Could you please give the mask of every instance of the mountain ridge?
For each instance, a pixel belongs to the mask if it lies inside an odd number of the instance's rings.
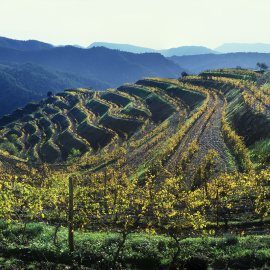
[[[270,53],[254,53],[242,52],[240,53],[214,54],[197,55],[189,56],[176,56],[168,57],[168,59],[173,61],[176,63],[180,64],[184,67],[192,72],[192,73],[197,74],[204,71],[208,69],[229,68],[233,68],[240,67],[244,68],[257,69],[256,64],[259,62],[265,62],[270,67]]]
[[[66,46],[64,47],[56,47],[50,50],[32,51],[22,51],[6,48],[0,48],[0,56],[2,61],[22,63],[36,62],[36,63],[67,72],[76,73],[82,75],[95,77],[100,80],[110,84],[114,87],[120,85],[125,82],[133,82],[144,76],[175,77],[179,76],[184,69],[157,53],[134,54],[127,52],[122,52],[115,50],[111,50],[104,47],[96,47],[88,50],[73,47],[71,46]]]
[[[224,43],[224,44],[214,49],[216,51],[223,53],[228,53],[245,52],[249,52],[266,53],[270,53],[270,44],[260,43]]]
[[[166,57],[172,56],[175,55],[179,56],[186,55],[193,55],[211,53],[220,53],[206,47],[200,46],[182,46],[174,48],[158,50],[127,44],[122,44],[103,42],[95,42],[93,43],[87,47],[87,49],[95,47],[105,47],[111,49],[113,49],[135,53],[147,53],[145,52],[159,53]]]
[[[54,48],[54,46],[48,43],[43,42],[36,40],[21,40],[11,39],[4,37],[0,37],[0,47],[7,48],[15,49],[24,51],[39,50],[45,50]]]

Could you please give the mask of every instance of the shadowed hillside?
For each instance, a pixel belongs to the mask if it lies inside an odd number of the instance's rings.
[[[66,72],[70,72],[86,76],[94,77],[111,85],[118,86],[126,82],[133,82],[144,76],[175,77],[179,76],[183,70],[183,68],[163,57],[162,55],[154,53],[136,54],[125,52],[121,52],[116,50],[112,50],[102,47],[98,47],[90,49],[83,49],[70,46],[66,46],[64,47],[57,47],[49,50],[29,51],[21,51],[8,48],[0,48],[0,53],[1,61],[4,61],[20,63],[26,63],[33,62]]]
[[[31,64],[14,65],[10,67],[8,63],[3,63],[4,68],[0,68],[0,93],[1,97],[0,104],[0,117],[10,113],[19,107],[25,106],[29,101],[38,101],[42,98],[46,97],[49,91],[56,93],[56,91],[63,90],[67,88],[78,87],[84,87],[88,88],[91,87],[97,89],[103,89],[109,87],[109,84],[107,84],[89,76],[88,77],[70,73],[57,70],[31,63]]]

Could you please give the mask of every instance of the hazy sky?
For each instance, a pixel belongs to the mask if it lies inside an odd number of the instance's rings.
[[[147,0],[0,0],[0,36],[22,40],[35,39],[56,45],[77,44],[83,46],[87,46],[94,42],[106,42],[130,44],[157,49],[164,49],[188,45],[206,46],[212,49],[225,43],[233,42],[252,43],[270,43],[269,24],[270,0]]]

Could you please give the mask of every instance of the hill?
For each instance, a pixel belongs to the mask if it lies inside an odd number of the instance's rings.
[[[245,52],[249,52],[266,53],[270,53],[270,44],[256,43],[252,44],[244,43],[226,43],[214,49],[216,51],[223,53],[228,53]]]
[[[25,51],[42,50],[52,49],[54,46],[50,44],[42,42],[35,40],[30,40],[24,41],[20,40],[16,40],[3,37],[0,37],[0,47],[4,48],[8,48],[13,49]]]
[[[103,42],[95,42],[91,44],[86,48],[89,49],[95,47],[105,47],[109,49],[111,49],[123,51],[134,53],[144,53],[157,52],[156,50],[149,48],[141,47],[128,44],[122,44]]]
[[[20,63],[27,63],[32,62],[47,66],[55,69],[67,72],[75,73],[80,75],[93,77],[99,80],[107,83],[115,87],[127,82],[133,82],[144,76],[177,77],[184,70],[178,65],[170,61],[159,54],[154,53],[136,54],[125,52],[121,52],[116,50],[112,50],[102,47],[87,49],[87,50],[70,46],[58,47],[48,50],[34,51],[21,51],[4,48],[0,48],[0,53],[1,61]]]
[[[168,59],[180,65],[195,74],[197,74],[207,69],[231,68],[235,68],[238,66],[243,68],[247,68],[256,69],[256,62],[265,62],[269,67],[270,63],[270,54],[266,53],[229,53],[225,54],[211,54],[188,56],[184,56],[180,57],[176,56],[169,57]]]
[[[215,54],[220,52],[218,52],[202,46],[183,46],[175,48],[161,50],[157,50],[126,44],[121,44],[102,42],[95,42],[90,45],[86,48],[101,47],[105,47],[110,49],[114,49],[122,51],[130,52],[135,53],[143,53],[152,52],[159,53],[166,57],[174,56],[191,55],[196,55],[213,53]]]
[[[79,88],[66,90],[38,102],[29,104],[0,119],[0,182],[1,192],[0,209],[3,246],[1,252],[5,262],[10,254],[22,265],[39,257],[38,265],[45,263],[60,264],[63,269],[73,265],[95,269],[121,268],[139,269],[147,266],[162,269],[195,269],[200,266],[216,269],[269,267],[268,237],[270,192],[270,142],[270,102],[269,73],[262,75],[251,70],[226,68],[205,71],[197,76],[186,76],[180,79],[143,77],[134,84],[124,84],[115,89],[100,91]]]
[[[7,63],[2,63],[0,70],[0,93],[1,97],[0,104],[0,117],[10,113],[19,107],[25,106],[29,102],[34,101],[38,101],[41,99],[46,97],[48,92],[50,91],[54,93],[60,89],[65,90],[63,89],[81,86],[82,87],[103,89],[109,87],[109,84],[104,83],[92,78],[57,70],[32,63],[19,65]]]
[[[219,52],[210,49],[202,46],[180,46],[182,47],[168,49],[166,50],[159,50],[160,53],[166,57],[174,56],[193,55],[212,54],[218,54]]]

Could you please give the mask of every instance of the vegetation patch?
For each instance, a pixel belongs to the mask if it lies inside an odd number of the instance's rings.
[[[20,119],[20,122],[30,122],[34,120],[34,119],[33,115],[29,114],[30,115],[26,115]]]
[[[70,124],[67,118],[65,118],[67,117],[63,115],[59,113],[55,115],[51,120],[53,122],[59,125],[59,126],[61,130],[62,131],[66,130],[69,126]]]
[[[255,81],[257,79],[256,75],[248,75],[232,73],[220,72],[213,72],[209,71],[211,72],[203,72],[198,74],[200,75],[197,75],[205,78],[213,76],[216,77],[223,77],[237,79],[251,81]]]
[[[41,141],[41,139],[38,135],[34,134],[32,135],[31,135],[27,141],[25,143],[25,148],[28,149],[29,149],[33,147]]]
[[[96,115],[102,116],[104,114],[109,110],[109,106],[97,100],[93,99],[91,99],[86,105],[87,109],[88,108]]]
[[[79,124],[84,121],[87,117],[86,113],[78,108],[76,107],[72,108],[69,112],[68,115],[70,115],[76,119],[77,123],[78,124]]]
[[[40,106],[40,103],[35,102],[31,102],[27,104],[24,108],[25,111],[29,111],[27,112],[30,113],[30,114],[38,110]]]
[[[59,159],[61,154],[50,142],[51,141],[46,141],[42,146],[40,150],[41,155],[40,156],[43,162],[45,162],[51,164],[55,163]]]
[[[119,106],[125,106],[132,101],[126,97],[119,95],[115,93],[109,92],[104,92],[101,96],[101,98],[110,102],[117,104]]]
[[[15,141],[17,138],[22,136],[22,132],[18,130],[14,129],[10,129],[5,135],[10,141]],[[14,140],[14,136],[15,134],[16,138]]]
[[[60,109],[61,110],[65,110],[63,109],[68,110],[72,107],[70,105],[62,101],[56,101],[54,104],[54,106]]]
[[[27,123],[23,126],[24,131],[29,134],[31,135],[35,133],[37,131],[36,128],[32,123],[29,122]]]
[[[11,155],[18,156],[19,154],[19,150],[15,145],[15,144],[11,142],[5,141],[6,142],[2,142],[0,145],[0,150],[5,151],[3,152],[7,152]]]
[[[130,103],[122,109],[121,112],[122,113],[126,115],[129,115],[133,117],[138,117],[149,118],[150,116],[145,110],[139,109],[136,107],[131,103]]]
[[[71,107],[75,106],[80,101],[78,96],[76,95],[71,94],[67,92],[60,92],[62,93],[57,93],[56,96],[64,97],[65,100],[67,100]]]
[[[145,101],[146,101],[148,107],[152,114],[152,117],[153,121],[157,122],[161,122],[168,118],[169,116],[175,112],[175,111],[172,105],[171,105],[166,101],[162,98],[157,95],[158,94],[153,93],[147,97]]]
[[[50,107],[52,106],[47,106],[43,109],[43,113],[44,112],[49,115],[51,115],[55,114],[59,112],[59,110],[55,108]]]
[[[127,93],[133,96],[137,96],[144,99],[148,97],[152,92],[135,85],[129,86],[130,85],[125,85],[118,88],[118,90],[122,92]]]
[[[40,126],[40,129],[44,129],[45,130],[51,126],[51,122],[44,117],[40,118],[42,119],[39,119],[38,125]]]
[[[84,121],[78,126],[77,131],[79,135],[87,140],[90,144],[92,148],[96,151],[99,149],[103,148],[105,146],[110,142],[114,135],[106,130],[98,127],[96,127],[90,124],[86,121]]]
[[[65,160],[70,153],[73,147],[74,148],[80,150],[80,151],[83,155],[88,149],[87,145],[78,138],[76,137],[71,133],[67,130],[66,130],[59,135],[57,139],[57,143],[60,149],[61,149],[62,156]]]
[[[99,124],[100,124],[113,130],[117,132],[120,136],[124,137],[126,136],[125,133],[129,137],[140,127],[143,125],[143,122],[135,120],[130,119],[118,118],[111,116],[108,112],[102,116],[99,120]]]

